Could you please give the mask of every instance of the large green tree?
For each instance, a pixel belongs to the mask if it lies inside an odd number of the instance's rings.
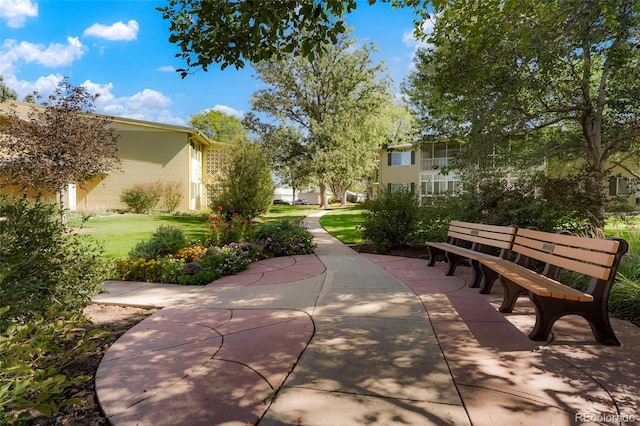
[[[9,109],[0,136],[0,154],[5,157],[0,163],[0,186],[16,186],[24,191],[31,190],[41,194],[46,193],[61,194],[67,184],[74,183],[83,186],[96,176],[119,168],[121,161],[118,156],[117,138],[108,117],[92,114],[97,95],[90,94],[84,88],[72,85],[68,80],[63,80],[47,99],[42,99],[43,105],[32,105],[25,117],[16,109]]]
[[[239,118],[233,116],[217,110],[207,110],[190,117],[190,124],[195,128],[201,131],[210,139],[215,141],[228,143],[246,138],[247,132]]]
[[[426,132],[461,138],[468,141],[470,150],[480,150],[508,143],[528,141],[526,135],[553,130],[555,146],[548,153],[575,153],[578,147],[586,171],[584,183],[587,190],[597,195],[598,201],[594,207],[592,225],[600,229],[603,223],[607,174],[613,160],[619,164],[636,155],[640,134],[640,44],[640,3],[634,0],[529,0],[435,1],[433,5],[437,19],[428,46],[417,54],[416,71],[408,78],[407,91],[421,119]]]
[[[254,110],[262,113],[278,125],[294,126],[302,136],[298,149],[308,160],[305,165],[316,176],[320,189],[322,206],[327,206],[325,192],[326,186],[331,186],[337,197],[342,197],[352,182],[362,178],[371,171],[375,154],[373,149],[381,144],[385,137],[384,130],[373,124],[380,122],[386,105],[392,102],[388,89],[389,81],[385,74],[383,64],[374,64],[371,59],[372,45],[360,45],[343,35],[335,45],[328,46],[324,55],[313,61],[291,55],[280,61],[262,62],[256,65],[258,76],[268,87],[253,94],[251,103]],[[295,149],[290,144],[281,149]],[[254,131],[260,131],[260,127],[254,126]]]
[[[211,207],[220,206],[227,212],[235,212],[250,220],[263,213],[267,212],[272,202],[275,188],[268,159],[260,145],[253,141],[245,140],[238,144],[230,154],[230,162],[222,180],[220,192],[214,195]]]
[[[213,63],[224,69],[230,65],[241,69],[246,61],[253,63],[269,60],[281,60],[292,54],[313,59],[323,53],[328,45],[337,43],[339,38],[348,31],[342,17],[354,10],[363,2],[356,0],[183,0],[169,0],[168,6],[157,8],[168,21],[171,34],[169,40],[181,49],[177,56],[185,60],[187,68],[178,70],[184,78],[191,70],[201,68],[205,70]],[[381,0],[382,3],[391,3],[394,8],[409,6],[415,8],[419,15],[426,16],[427,0]],[[373,5],[377,0],[367,0],[368,5]]]

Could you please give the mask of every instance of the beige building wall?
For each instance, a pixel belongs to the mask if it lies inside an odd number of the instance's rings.
[[[379,190],[387,190],[390,184],[395,187],[394,185],[404,185],[410,190],[413,184],[414,189],[418,188],[420,169],[419,152],[412,148],[397,148],[390,151],[382,150],[380,160],[380,169],[378,173]],[[391,153],[391,160],[388,158]]]
[[[109,209],[123,209],[127,208],[119,201],[122,191],[136,184],[158,182],[180,182],[184,196],[178,210],[185,211],[189,210],[190,192],[190,147],[188,134],[169,131],[144,129],[133,126],[119,126],[116,131],[120,135],[118,154],[122,161],[121,170],[112,172],[102,177],[97,178],[94,186],[87,189],[77,188],[77,209],[82,210],[90,210],[103,211]]]

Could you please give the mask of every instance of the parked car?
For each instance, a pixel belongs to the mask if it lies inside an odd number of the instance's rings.
[[[274,205],[291,205],[291,203],[285,200],[279,199],[275,199],[273,202]]]
[[[298,199],[295,201],[295,205],[307,205],[309,204],[307,200],[305,199]]]

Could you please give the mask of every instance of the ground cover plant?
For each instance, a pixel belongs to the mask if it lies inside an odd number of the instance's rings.
[[[301,227],[299,221],[284,219],[262,223],[254,222],[235,212],[225,212],[220,206],[203,219],[202,225],[206,230],[203,239],[190,241],[179,227],[163,225],[159,227],[149,239],[138,243],[128,254],[127,258],[116,261],[113,278],[125,281],[140,281],[189,285],[202,285],[210,283],[223,276],[237,273],[245,269],[251,262],[269,257],[308,254],[313,252],[313,235]]]

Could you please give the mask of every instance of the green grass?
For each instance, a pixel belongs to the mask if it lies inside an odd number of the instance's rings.
[[[133,214],[119,214],[117,215],[97,216],[91,217],[82,226],[94,239],[102,244],[105,250],[105,256],[111,259],[127,257],[129,251],[139,242],[149,239],[156,229],[162,225],[169,225],[181,228],[191,241],[206,238],[205,215],[155,215]],[[80,227],[81,219],[73,219],[68,222],[70,227]]]
[[[286,219],[291,220],[298,221],[303,219],[307,216],[311,214],[319,211],[319,207],[314,205],[306,206],[273,205],[270,209],[268,213],[259,217],[257,220],[261,222],[267,222]]]
[[[619,237],[624,239],[630,244],[629,253],[640,255],[640,217],[627,217],[623,218],[616,216],[610,216],[606,221],[604,230],[606,235]]]
[[[207,214],[176,215],[160,214],[112,214],[114,215],[94,216],[90,217],[82,226],[94,239],[102,244],[105,250],[105,256],[110,259],[126,258],[130,250],[138,243],[149,239],[158,227],[162,225],[169,225],[178,227],[183,230],[191,241],[205,239],[207,235],[205,219]],[[310,214],[318,211],[318,206],[273,206],[268,213],[258,218],[259,222],[267,222],[285,219],[300,220]],[[69,227],[79,227],[81,223],[81,218],[70,218]]]
[[[362,238],[361,231],[357,228],[363,221],[362,214],[363,210],[358,207],[351,207],[334,210],[320,217],[320,224],[328,232],[345,244],[353,244],[362,242]]]

